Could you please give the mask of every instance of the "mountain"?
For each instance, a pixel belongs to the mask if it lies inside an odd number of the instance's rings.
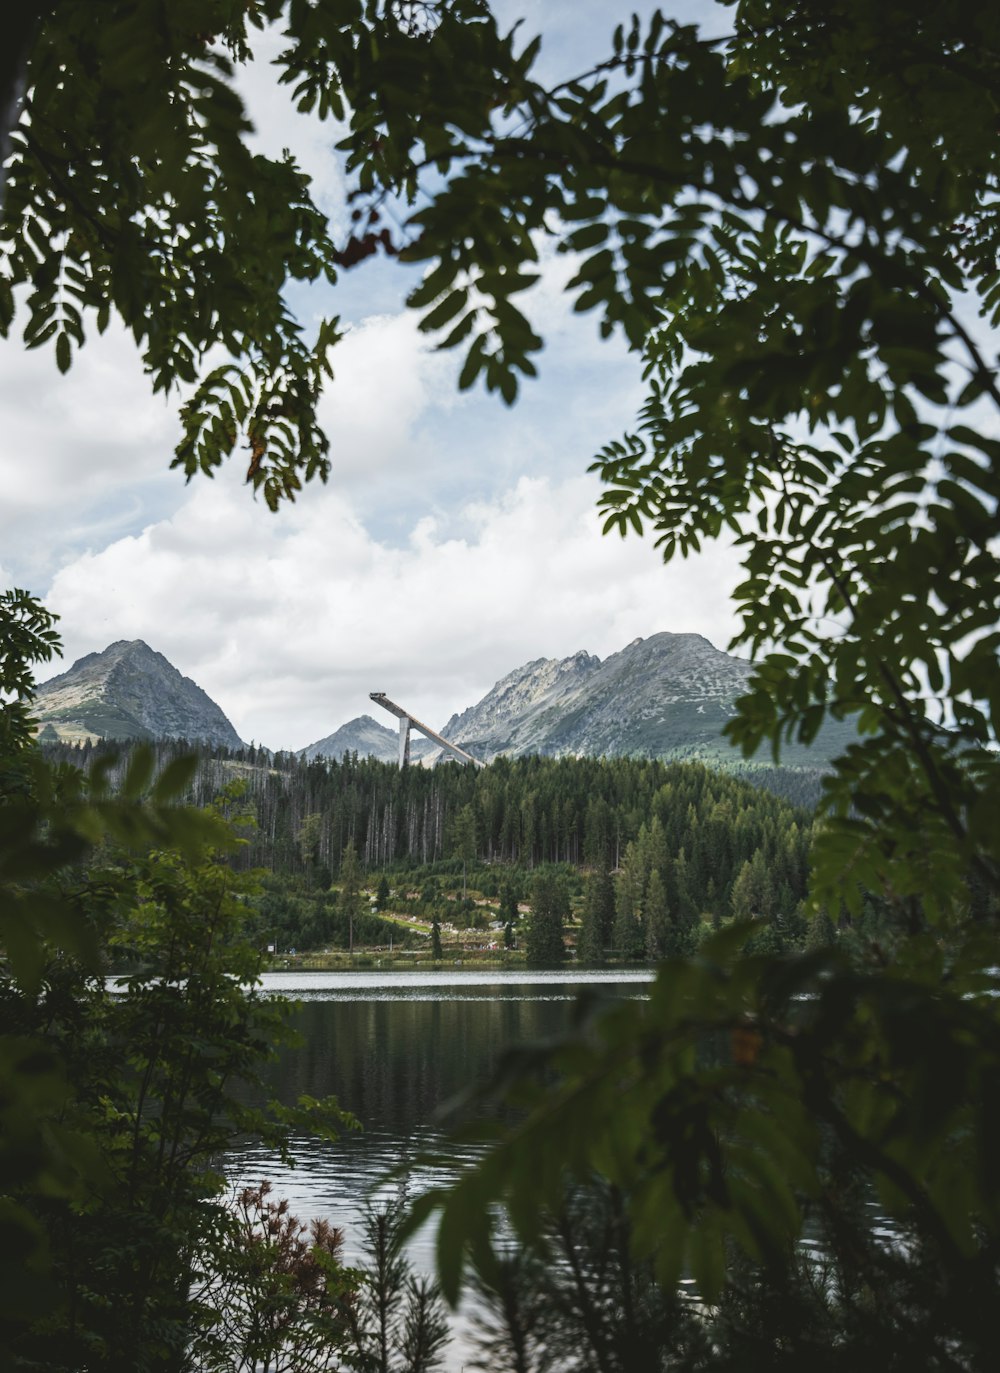
[[[535,660],[500,680],[479,704],[448,721],[441,733],[485,759],[503,753],[670,756],[678,750],[719,746],[719,735],[750,672],[747,664],[720,651],[699,635],[662,633],[635,641],[604,661],[583,651],[563,660]]]
[[[361,757],[371,756],[383,762],[396,762],[398,758],[398,731],[381,725],[367,714],[351,720],[333,733],[299,751],[298,756],[310,760],[320,757],[340,759],[346,754],[355,752]]]
[[[725,747],[720,738],[721,729],[733,713],[733,702],[743,689],[750,671],[748,664],[718,650],[700,635],[662,633],[638,639],[603,661],[583,651],[563,660],[535,660],[502,679],[477,705],[448,721],[441,733],[487,760],[499,753],[674,756],[680,753],[714,753]]]
[[[220,707],[192,680],[183,676],[166,658],[140,640],[115,642],[102,652],[85,655],[66,672],[38,686],[33,711],[42,726],[40,735],[51,740],[53,732],[63,742],[81,742],[87,739],[147,739],[180,738],[234,748],[242,747],[242,741]]]
[[[722,729],[735,712],[735,700],[744,691],[751,665],[717,649],[701,635],[664,633],[637,639],[605,661],[583,650],[565,659],[535,659],[500,679],[479,703],[450,718],[439,733],[486,762],[499,754],[522,754],[699,758],[719,764],[740,764],[743,758],[722,737]],[[783,764],[820,768],[855,736],[851,723],[830,722],[810,748],[788,744],[782,751]],[[386,740],[386,752],[375,755],[391,761],[398,757],[395,732],[370,723]],[[310,756],[330,752],[325,745],[362,722],[355,722],[303,752]],[[425,754],[426,761],[436,761],[441,752],[432,746]]]
[[[583,650],[563,660],[537,659],[502,677],[478,704],[451,718],[440,732],[445,738],[460,743],[475,740],[492,753],[543,751],[532,747],[531,735],[544,736],[544,726],[534,731],[527,725],[523,747],[519,746],[522,728],[544,705],[556,711],[577,696],[584,685],[601,666],[600,659]]]

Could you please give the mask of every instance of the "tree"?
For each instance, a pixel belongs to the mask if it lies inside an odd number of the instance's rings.
[[[549,871],[540,871],[534,880],[531,893],[531,910],[525,941],[526,957],[529,964],[536,966],[557,966],[565,957],[565,945],[562,931],[563,921],[569,912],[568,896],[558,876]]]
[[[769,643],[729,733],[746,750],[814,736],[826,713],[857,716],[865,734],[841,761],[827,792],[832,814],[813,856],[827,898],[856,904],[862,887],[895,889],[897,903],[949,903],[965,873],[995,886],[998,857],[975,817],[995,800],[996,775],[982,748],[997,737],[988,681],[996,649],[997,563],[987,546],[996,533],[995,441],[958,419],[972,407],[1000,404],[995,376],[956,303],[956,291],[977,294],[986,321],[996,325],[995,279],[987,260],[997,229],[987,209],[996,184],[996,157],[976,148],[966,108],[996,73],[996,59],[955,10],[921,6],[916,24],[876,21],[853,3],[830,25],[778,21],[779,5],[741,6],[725,97],[745,120],[754,101],[780,101],[775,136],[795,138],[795,150],[775,157],[768,133],[749,122],[751,194],[724,194],[718,218],[694,210],[702,231],[687,239],[646,347],[652,389],[634,434],[606,448],[599,462],[609,523],[622,531],[649,523],[668,558],[729,526],[741,536],[747,576],[736,595],[743,626],[736,642],[756,652]],[[829,153],[830,181],[821,186],[808,170]],[[861,129],[845,142],[839,136],[862,112]],[[835,41],[838,59],[831,63],[825,41]],[[841,882],[848,861],[857,882]]]
[[[0,594],[0,937],[6,956],[0,975],[0,1062],[4,1085],[0,1117],[0,1206],[6,1238],[0,1268],[0,1354],[10,1363],[15,1345],[36,1320],[49,1314],[62,1295],[52,1276],[53,1247],[46,1222],[88,1202],[95,1188],[107,1186],[105,1122],[80,1082],[92,1085],[103,1066],[99,1016],[104,1014],[106,958],[102,936],[118,905],[139,904],[137,886],[117,876],[91,885],[85,868],[102,846],[170,847],[177,862],[203,862],[206,848],[231,846],[233,834],[219,819],[172,804],[190,782],[194,760],[176,760],[154,780],[150,750],[138,750],[125,772],[116,797],[109,795],[105,769],[98,768],[88,783],[75,768],[48,768],[32,746],[33,665],[59,651],[53,617],[25,591]],[[96,1029],[101,1055],[87,1039]]]
[[[348,919],[348,950],[353,952],[355,922],[362,913],[362,903],[361,886],[362,878],[361,869],[353,842],[349,842],[345,847],[341,857],[340,874],[341,887],[340,900],[341,909]]]
[[[505,924],[514,925],[519,918],[518,901],[518,892],[512,879],[506,878],[501,886],[498,910],[499,917]]]
[[[691,895],[686,853],[683,846],[671,864],[669,878],[673,899],[674,920],[677,927],[687,935],[691,934],[698,926],[698,913]]]
[[[460,809],[454,821],[453,834],[453,845],[456,856],[460,858],[462,863],[462,892],[463,900],[467,899],[467,865],[475,860],[477,852],[477,828],[475,811],[470,803]]]
[[[329,889],[331,878],[329,868],[321,862],[320,856],[324,833],[323,815],[316,813],[311,813],[304,816],[299,827],[298,836],[299,850],[308,875],[313,885],[324,890]]]
[[[773,883],[762,852],[759,848],[752,859],[744,862],[733,884],[731,903],[733,914],[737,919],[744,920],[752,918],[767,919],[774,913],[774,900]]]
[[[175,1368],[203,1314],[190,1292],[199,1266],[218,1264],[227,1254],[226,1238],[218,1235],[218,1195],[225,1187],[218,1160],[235,1132],[255,1134],[286,1152],[290,1128],[310,1130],[309,1117],[318,1125],[325,1110],[330,1126],[349,1120],[329,1102],[319,1112],[295,1110],[283,1121],[243,1105],[238,1093],[260,1081],[260,1068],[287,1036],[287,1006],[268,1006],[258,987],[259,957],[239,936],[246,919],[245,886],[224,864],[210,859],[194,867],[169,854],[155,853],[136,862],[140,908],[110,942],[112,950],[132,963],[125,995],[111,1000],[82,1043],[95,1061],[74,1077],[84,1101],[101,1101],[99,1140],[109,1165],[106,1185],[93,1189],[82,1217],[53,1226],[56,1271],[69,1295],[72,1331],[87,1365],[96,1357],[81,1351],[99,1341],[106,1367]],[[107,885],[108,872],[99,870],[90,880]],[[54,1347],[73,1347],[66,1333]]]
[[[613,880],[607,868],[601,868],[589,877],[586,887],[582,922],[578,945],[578,956],[581,961],[593,965],[603,964],[606,949],[610,946],[615,916],[615,896]]]
[[[364,1219],[367,1261],[360,1289],[360,1300],[350,1308],[354,1343],[361,1367],[381,1373],[404,1367],[409,1373],[428,1373],[440,1366],[449,1332],[438,1287],[425,1278],[418,1279],[403,1248],[402,1205],[397,1200],[381,1205],[369,1204]]]
[[[34,737],[34,726],[29,705],[33,694],[33,664],[50,661],[59,650],[59,636],[54,627],[56,618],[25,590],[0,591],[0,765],[0,799],[7,800],[15,793],[29,791],[27,747]]]
[[[644,920],[647,957],[655,961],[671,953],[670,940],[672,922],[668,911],[666,891],[658,867],[651,871],[646,890],[644,904]]]
[[[342,1263],[343,1234],[324,1219],[305,1224],[291,1214],[287,1200],[271,1199],[272,1184],[266,1182],[242,1189],[231,1198],[225,1212],[224,1243],[205,1255],[203,1275],[194,1295],[206,1318],[188,1348],[188,1366],[196,1373],[240,1373],[263,1366],[271,1373],[317,1373],[335,1368],[351,1345],[348,1313],[357,1296],[360,1274]]]
[[[314,1129],[329,1138],[349,1119],[330,1101],[274,1114],[249,1108],[240,1092],[259,1084],[259,1070],[285,1036],[288,1006],[260,995],[258,953],[244,937],[250,880],[234,873],[221,854],[239,841],[222,811],[239,811],[237,790],[231,790],[210,814],[175,804],[192,779],[195,759],[175,759],[156,776],[153,750],[136,750],[113,797],[99,766],[88,779],[71,767],[48,765],[21,735],[12,757],[0,760],[0,775],[24,783],[0,798],[0,918],[7,959],[0,975],[0,1056],[5,1076],[0,1152],[6,1271],[0,1314],[0,1347],[6,1367],[175,1369],[205,1315],[191,1293],[206,1255],[221,1256],[217,1198],[224,1187],[217,1160],[235,1131],[259,1136],[270,1146],[285,1150],[291,1130]],[[23,595],[10,602],[23,670],[9,672],[18,693],[4,737],[14,738],[19,720],[30,725],[30,660],[52,646],[52,637],[31,638],[52,623]]]
[[[479,1298],[476,1366],[507,1373],[554,1368],[580,1373],[594,1369],[623,1373],[627,1370],[697,1367],[692,1358],[701,1343],[697,1320],[678,1293],[663,1294],[648,1263],[637,1263],[630,1252],[628,1222],[613,1190],[595,1185],[572,1191],[559,1214],[549,1220],[534,1247],[497,1254],[470,1278]]]
[[[524,67],[479,0],[438,0],[427,5],[371,4],[346,13],[342,5],[258,0],[239,6],[216,0],[194,7],[171,0],[138,0],[105,6],[96,25],[90,6],[69,0],[19,6],[0,70],[0,130],[13,152],[4,169],[1,230],[0,329],[6,335],[23,307],[27,346],[54,343],[58,367],[66,372],[91,320],[102,331],[113,311],[133,333],[156,390],[196,385],[181,414],[183,432],[173,460],[188,476],[210,471],[243,443],[249,452],[247,480],[272,506],[294,497],[304,480],[329,474],[328,442],[315,417],[322,383],[332,372],[327,354],[340,335],[336,320],[323,320],[310,339],[290,310],[283,294],[295,282],[329,280],[378,252],[396,256],[402,244],[361,210],[346,241],[335,241],[291,155],[269,160],[248,146],[250,126],[234,81],[234,69],[248,61],[254,32],[281,23],[286,37],[277,66],[298,107],[349,125],[342,143],[357,189],[413,200],[421,166],[464,130],[474,136],[489,112],[508,104]],[[204,372],[207,353],[218,344],[228,358]]]
[[[628,844],[615,885],[615,917],[613,933],[614,948],[619,958],[628,961],[640,960],[644,954],[645,944],[642,906],[645,875],[642,869],[640,852],[634,841]]]
[[[291,1214],[287,1200],[272,1200],[270,1182],[237,1192],[224,1212],[227,1243],[220,1263],[218,1254],[208,1255],[204,1284],[196,1295],[207,1317],[190,1348],[186,1367],[197,1373],[243,1373],[264,1368],[269,1373],[329,1373],[350,1366],[382,1373],[398,1368],[410,1373],[430,1373],[441,1365],[449,1331],[439,1292],[431,1280],[418,1279],[401,1245],[401,1209],[399,1201],[367,1207],[363,1220],[364,1243],[359,1266],[345,1267],[340,1259],[344,1235],[321,1218],[304,1223]]]

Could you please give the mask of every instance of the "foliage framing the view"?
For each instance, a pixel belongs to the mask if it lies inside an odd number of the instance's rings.
[[[114,0],[97,10],[85,0],[27,6],[13,29],[0,105],[13,152],[3,171],[0,229],[0,333],[8,334],[21,313],[26,346],[53,344],[60,371],[68,370],[91,322],[101,333],[115,314],[134,336],[155,390],[194,389],[181,410],[183,433],[173,461],[188,475],[211,472],[242,443],[249,452],[247,479],[273,508],[299,491],[303,480],[329,474],[328,442],[315,414],[324,380],[333,376],[328,354],[340,336],[337,319],[323,320],[309,338],[284,296],[296,282],[328,281],[377,251],[396,254],[400,245],[358,211],[349,230],[335,231],[311,199],[310,184],[290,153],[272,159],[250,147],[251,126],[233,80],[236,67],[250,61],[254,36],[280,23],[287,39],[275,62],[296,106],[342,127],[350,112],[350,166],[360,191],[384,184],[412,197],[417,185],[416,165],[464,129],[475,135],[494,106],[503,106],[522,66],[479,0],[445,0],[432,4],[360,2],[315,5],[307,0]]]
[[[197,1273],[223,1263],[232,1245],[216,1200],[226,1184],[218,1169],[222,1151],[237,1132],[255,1134],[283,1152],[293,1129],[330,1137],[351,1120],[331,1100],[262,1110],[245,1105],[238,1092],[253,1082],[287,1032],[288,1004],[264,997],[258,985],[259,953],[243,939],[251,879],[235,874],[222,855],[239,841],[216,807],[198,811],[177,803],[195,771],[194,758],[173,759],[155,778],[152,750],[136,749],[113,794],[102,766],[87,776],[65,764],[48,764],[31,745],[32,668],[58,648],[51,615],[23,591],[1,596],[3,698],[0,702],[0,1082],[0,1353],[5,1367],[174,1369],[183,1366],[195,1332],[215,1317],[190,1296]],[[113,988],[107,974],[124,966],[127,972]]]
[[[994,8],[957,3],[805,5],[746,0],[734,8],[734,36],[713,42],[659,17],[621,27],[602,66],[548,90],[531,79],[532,47],[516,61],[481,4],[289,5],[282,73],[305,108],[350,119],[343,145],[359,228],[335,245],[292,165],[252,159],[217,37],[242,59],[245,22],[277,21],[280,5],[115,4],[98,31],[88,25],[92,7],[63,0],[44,23],[27,71],[29,117],[18,130],[4,197],[5,329],[26,287],[29,345],[52,340],[65,368],[89,308],[100,326],[113,307],[137,334],[156,385],[193,380],[208,345],[220,341],[237,359],[200,380],[177,457],[188,473],[211,469],[243,437],[251,450],[248,476],[272,504],[327,467],[314,409],[332,325],[306,346],[280,295],[286,279],[311,279],[385,249],[427,266],[411,300],[427,332],[464,352],[460,386],[482,380],[510,401],[541,342],[512,299],[531,285],[545,236],[573,256],[572,301],[644,353],[651,390],[635,430],[600,455],[608,528],[655,531],[668,557],[730,530],[745,550],[741,640],[762,657],[732,734],[746,748],[811,737],[827,711],[856,716],[861,732],[831,781],[814,894],[845,920],[874,892],[909,936],[904,954],[859,973],[830,953],[790,965],[737,957],[730,935],[694,963],[667,965],[649,1008],[625,1012],[554,1059],[564,1085],[554,1098],[544,1055],[536,1113],[442,1204],[441,1257],[452,1287],[464,1252],[482,1257],[491,1199],[503,1194],[526,1236],[540,1229],[539,1199],[556,1206],[563,1171],[601,1171],[628,1194],[636,1241],[668,1282],[687,1262],[708,1298],[721,1290],[733,1244],[765,1267],[779,1265],[811,1205],[830,1201],[830,1136],[931,1255],[939,1281],[920,1298],[954,1314],[934,1358],[990,1367],[977,1316],[995,1291],[998,1224],[996,999],[992,998],[998,875],[997,688],[998,378],[985,338],[998,321],[997,128],[1000,21]],[[257,285],[235,281],[224,248],[240,247]],[[432,189],[398,236],[399,203],[416,204],[422,181]],[[709,1031],[727,1050],[707,1065],[698,1050]],[[122,99],[143,117],[116,119]]]

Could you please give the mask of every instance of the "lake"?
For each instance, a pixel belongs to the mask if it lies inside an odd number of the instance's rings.
[[[458,970],[421,973],[272,973],[264,976],[265,989],[301,1002],[295,1022],[305,1041],[299,1049],[284,1052],[269,1076],[272,1094],[291,1104],[302,1094],[320,1097],[332,1094],[364,1124],[364,1132],[347,1134],[334,1145],[305,1138],[294,1141],[297,1166],[290,1170],[272,1153],[252,1143],[233,1149],[229,1167],[238,1186],[268,1178],[300,1218],[322,1217],[345,1229],[345,1259],[356,1260],[359,1249],[358,1219],[367,1195],[386,1191],[385,1174],[420,1152],[444,1143],[440,1109],[459,1092],[489,1079],[505,1046],[559,1032],[567,1023],[574,1003],[582,993],[612,999],[645,995],[651,972],[466,972]],[[468,1358],[465,1315],[455,1324],[455,1339],[446,1368],[458,1373]],[[425,1231],[416,1237],[409,1251],[420,1271],[433,1271],[433,1236]],[[452,1156],[456,1172],[470,1155]],[[415,1172],[412,1185],[418,1189],[422,1178]]]

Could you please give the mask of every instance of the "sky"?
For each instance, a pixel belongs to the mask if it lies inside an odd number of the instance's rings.
[[[26,352],[18,339],[0,342],[0,418],[4,439],[0,509],[0,584],[28,587],[59,615],[65,656],[38,674],[42,679],[118,639],[142,638],[217,700],[244,740],[298,750],[360,714],[380,714],[367,695],[381,690],[435,727],[480,699],[497,679],[532,659],[562,657],[584,648],[602,658],[656,631],[697,632],[724,648],[736,629],[728,595],[739,579],[736,553],[725,545],[665,568],[650,539],[601,537],[597,479],[585,471],[598,448],[630,426],[643,393],[638,363],[617,341],[600,341],[593,318],[571,314],[561,293],[570,265],[554,256],[543,259],[540,287],[522,299],[545,342],[538,380],[526,384],[514,408],[482,391],[458,394],[459,355],[431,352],[403,303],[415,270],[372,259],[347,274],[334,290],[299,291],[293,305],[306,324],[335,311],[350,327],[333,356],[336,377],[320,405],[334,464],[328,484],[311,483],[276,515],[245,486],[239,458],[214,479],[186,480],[168,467],[178,435],[178,398],[154,398],[129,335],[112,326],[102,338],[93,334],[65,378],[48,350]],[[268,73],[266,43],[241,86],[264,151],[289,147],[313,178],[317,200],[336,226],[346,224],[342,178],[329,128],[298,116]],[[579,72],[605,52],[618,9],[600,0],[505,0],[497,7],[508,24],[523,14],[525,33],[544,31],[543,76]],[[692,0],[672,12],[718,27],[720,10],[709,0]]]

